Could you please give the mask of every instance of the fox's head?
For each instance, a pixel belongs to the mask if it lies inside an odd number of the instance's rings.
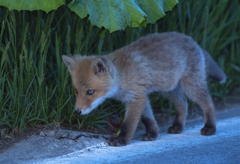
[[[117,88],[114,82],[114,76],[115,68],[110,60],[106,59],[102,57],[84,57],[79,55],[69,56],[63,55],[62,57],[65,64],[66,64],[71,75],[72,81],[73,86],[76,97],[76,101],[75,112],[78,114],[84,115],[89,113],[99,105],[106,99],[111,97],[117,92]]]

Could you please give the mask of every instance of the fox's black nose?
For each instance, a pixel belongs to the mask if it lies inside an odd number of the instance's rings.
[[[80,110],[75,110],[75,113],[79,115],[81,115],[82,111]]]

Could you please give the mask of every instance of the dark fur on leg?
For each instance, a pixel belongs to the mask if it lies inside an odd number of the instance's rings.
[[[143,135],[142,140],[143,141],[152,141],[156,140],[156,139],[158,135],[158,128],[154,120],[150,119],[149,117],[143,116],[142,117],[142,121],[146,128],[146,133]]]
[[[110,137],[112,138],[108,141],[108,145],[111,146],[116,146],[118,147],[127,145],[127,142],[129,142],[125,139],[127,134],[127,128],[126,124],[123,124],[121,128],[121,132],[120,132],[119,136],[115,137]]]
[[[176,115],[175,120],[173,124],[173,125],[168,128],[168,133],[173,134],[178,134],[182,132],[183,131],[186,118],[188,105],[187,100],[184,95],[182,89],[181,85],[179,83],[178,85],[175,89],[164,94],[166,98],[170,100],[174,105],[176,109]]]
[[[183,127],[182,123],[181,123],[178,121],[179,115],[177,114],[174,122],[173,125],[168,128],[168,133],[173,134],[178,134],[182,132],[183,131]]]
[[[213,135],[217,132],[216,131],[215,121],[213,121],[211,120],[215,117],[208,115],[206,115],[207,119],[206,117],[207,120],[204,126],[201,130],[201,134],[203,135],[210,136],[208,135]]]
[[[183,127],[179,124],[174,124],[168,128],[168,133],[171,134],[179,134],[183,131]]]

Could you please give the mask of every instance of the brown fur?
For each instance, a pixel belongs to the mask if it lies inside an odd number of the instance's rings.
[[[158,133],[158,128],[151,109],[147,94],[154,91],[159,91],[174,104],[177,110],[176,118],[173,124],[168,130],[169,133],[181,133],[184,127],[187,111],[187,101],[184,94],[192,100],[198,103],[203,110],[205,119],[205,126],[201,129],[201,134],[206,135],[212,135],[216,133],[215,114],[214,105],[208,91],[206,76],[209,76],[223,83],[226,77],[224,73],[207,52],[201,49],[195,41],[190,37],[174,32],[160,34],[156,33],[139,39],[131,44],[105,56],[98,56],[84,57],[77,55],[71,57],[63,56],[63,60],[67,66],[72,77],[73,85],[78,91],[76,95],[76,110],[83,114],[87,114],[107,98],[111,97],[119,100],[126,104],[126,111],[125,118],[123,122],[121,132],[119,136],[110,140],[108,145],[115,146],[122,146],[127,144],[131,139],[136,128],[138,122],[141,116],[143,122],[146,127],[146,133],[141,140],[155,140]],[[87,95],[86,93],[90,88],[95,91],[93,95]]]

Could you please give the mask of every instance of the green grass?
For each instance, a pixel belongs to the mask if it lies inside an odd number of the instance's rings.
[[[188,1],[180,0],[179,4],[161,20],[154,24],[150,24],[146,27],[134,28],[128,28],[124,31],[115,32],[111,34],[106,30],[93,27],[87,19],[81,19],[62,5],[57,11],[53,11],[48,14],[40,11],[35,11],[31,12],[25,11],[18,12],[14,11],[8,11],[5,7],[0,7],[0,56],[1,60],[0,65],[0,127],[5,125],[15,130],[22,130],[26,127],[41,124],[49,125],[56,122],[74,127],[81,128],[86,127],[92,129],[97,127],[102,129],[107,125],[108,115],[118,113],[123,110],[123,106],[115,101],[109,101],[87,116],[76,116],[74,113],[74,106],[75,100],[69,74],[66,67],[63,63],[61,57],[64,54],[70,55],[75,54],[87,55],[107,53],[124,46],[130,43],[140,37],[155,32],[178,31],[184,33],[193,37],[203,48],[207,50],[225,71],[228,77],[227,82],[222,85],[210,80],[210,91],[213,96],[222,99],[233,90],[239,90],[240,72],[240,2],[236,0],[230,1],[221,0],[201,1],[192,0]],[[151,96],[151,101],[154,107],[159,108],[169,106],[169,103],[162,98],[158,93]]]

